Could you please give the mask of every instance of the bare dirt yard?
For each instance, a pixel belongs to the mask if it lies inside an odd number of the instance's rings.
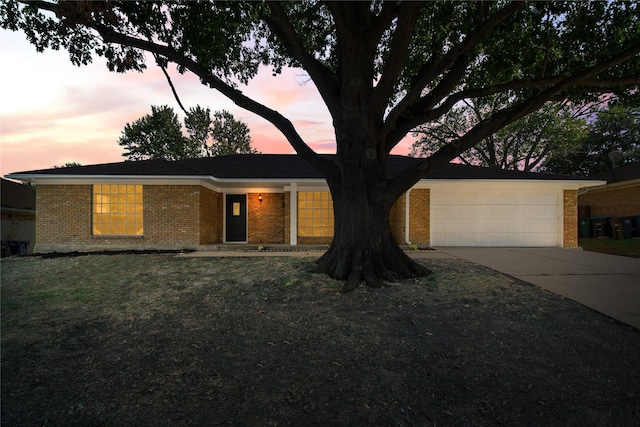
[[[564,298],[466,261],[423,260],[435,272],[426,279],[404,281],[376,290],[362,287],[347,295],[337,294],[339,283],[310,271],[314,258],[181,258],[166,254],[124,254],[48,258],[33,257],[2,259],[2,389],[2,426],[181,426],[185,425],[292,426],[330,425],[335,426],[640,426],[640,332]]]

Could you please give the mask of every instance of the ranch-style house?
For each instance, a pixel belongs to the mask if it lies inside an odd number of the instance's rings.
[[[202,249],[209,245],[229,244],[282,245],[328,244],[332,241],[334,212],[327,183],[317,171],[296,155],[261,154],[257,155],[237,155],[172,161],[158,160],[113,163],[12,173],[7,177],[36,184],[36,253],[76,251],[167,249]],[[390,224],[397,243],[432,246],[578,247],[578,190],[605,182],[567,176],[504,170],[455,164],[450,164],[427,176],[398,199],[391,212]],[[388,163],[388,176],[393,177],[416,160],[405,156],[390,156]]]

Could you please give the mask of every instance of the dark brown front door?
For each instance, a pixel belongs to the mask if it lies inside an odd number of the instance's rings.
[[[238,195],[228,194],[226,197],[226,242],[247,242],[246,201],[246,195]]]

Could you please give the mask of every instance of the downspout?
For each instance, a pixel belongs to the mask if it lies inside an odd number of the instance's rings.
[[[410,188],[405,194],[405,242],[408,246],[412,244],[410,240],[410,227],[409,223],[410,219],[410,193],[412,189]]]

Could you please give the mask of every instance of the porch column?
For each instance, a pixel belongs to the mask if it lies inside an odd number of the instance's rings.
[[[291,183],[290,188],[290,234],[290,245],[294,246],[297,245],[297,183]]]

